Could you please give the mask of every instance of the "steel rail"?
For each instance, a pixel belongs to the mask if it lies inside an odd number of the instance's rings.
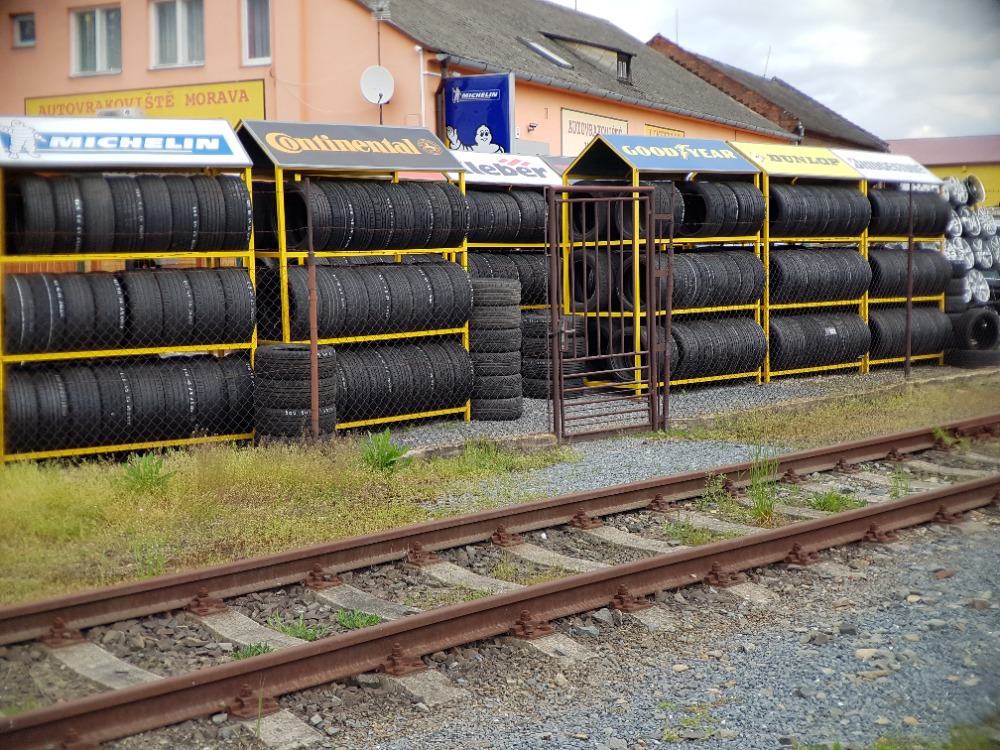
[[[717,566],[728,573],[782,561],[797,544],[809,552],[862,540],[874,525],[885,532],[934,520],[937,513],[957,514],[1000,501],[1000,474],[985,478],[739,538],[717,542],[578,575],[424,613],[237,662],[164,679],[0,719],[0,745],[27,750],[51,746],[71,735],[90,743],[103,742],[226,710],[246,685],[267,699],[379,668],[397,646],[408,657],[416,657],[506,633],[527,610],[535,619],[550,620],[610,605],[622,584],[636,597],[700,582]]]
[[[568,523],[579,510],[596,517],[645,507],[658,494],[666,500],[678,500],[701,495],[708,474],[722,475],[737,486],[747,486],[752,462],[742,462],[712,469],[693,471],[607,488],[571,494],[429,522],[251,559],[12,606],[0,610],[0,645],[35,639],[48,632],[58,616],[68,627],[85,628],[185,607],[204,588],[213,597],[229,597],[303,581],[317,564],[330,573],[404,558],[416,543],[431,551],[485,541],[502,525],[513,534]],[[958,421],[933,429],[921,429],[780,455],[775,477],[784,476],[790,469],[801,475],[835,468],[841,462],[850,464],[934,448],[942,429],[959,434],[973,434],[1000,426],[1000,412],[983,417]]]

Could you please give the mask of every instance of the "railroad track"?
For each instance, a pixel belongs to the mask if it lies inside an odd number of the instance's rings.
[[[740,586],[740,572],[781,561],[810,565],[819,550],[863,540],[882,542],[897,529],[933,521],[954,522],[961,513],[1000,501],[1000,460],[984,452],[944,450],[947,436],[996,435],[1000,414],[948,425],[946,430],[922,430],[781,456],[770,477],[783,487],[777,508],[786,525],[762,530],[706,513],[706,482],[734,497],[751,481],[751,464],[738,464],[468,515],[273,556],[0,610],[0,644],[17,646],[41,637],[49,647],[49,657],[64,666],[97,666],[87,679],[104,683],[104,691],[0,719],[0,745],[18,748],[68,747],[74,749],[221,712],[257,719],[280,708],[274,697],[377,670],[388,679],[424,681],[412,690],[441,698],[456,690],[419,657],[509,633],[541,649],[570,654],[575,647],[556,620],[605,607],[656,628],[657,608],[646,598],[651,594],[703,582],[717,587]],[[185,611],[181,627],[167,628],[164,638],[187,642],[193,657],[143,667],[136,663],[144,652],[133,636],[117,642],[110,624],[150,617],[154,625],[175,610]],[[307,612],[314,623],[317,606],[332,624],[335,610],[375,612],[384,622],[356,630],[333,626],[331,636],[307,643],[272,630],[276,611]],[[793,500],[851,486],[882,501],[837,514],[822,514]],[[446,602],[456,586],[469,601],[422,611],[386,595],[385,579],[400,579],[428,601]],[[664,536],[663,527],[679,524],[737,536],[686,549]],[[229,661],[224,649],[206,648],[211,642],[251,646],[265,643],[275,650],[242,661]],[[554,571],[551,580],[526,586],[488,576],[503,566],[515,572],[513,580],[541,570]],[[261,591],[278,589],[285,603],[263,607]],[[908,487],[892,486],[904,465]]]

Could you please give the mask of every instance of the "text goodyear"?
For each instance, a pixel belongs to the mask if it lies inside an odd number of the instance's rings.
[[[628,135],[604,135],[599,138],[638,171],[677,172],[700,172],[753,174],[760,171],[738,152],[723,141],[711,139],[676,139],[650,136]]]

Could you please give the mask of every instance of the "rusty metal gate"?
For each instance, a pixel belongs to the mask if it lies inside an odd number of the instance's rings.
[[[669,392],[670,282],[673,240],[672,214],[653,213],[653,186],[580,184],[547,188],[549,215],[546,252],[550,262],[550,311],[548,353],[551,363],[553,431],[561,441],[611,434],[661,430],[665,425]],[[657,258],[657,242],[646,240],[647,228],[655,228],[654,236],[667,237]]]

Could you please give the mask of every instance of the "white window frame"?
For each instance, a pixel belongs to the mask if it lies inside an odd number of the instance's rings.
[[[189,9],[192,0],[155,0],[150,4],[151,56],[151,67],[156,69],[205,66],[206,46],[204,19],[204,1],[202,5],[201,23],[202,27],[202,59],[198,60],[191,59],[191,52],[189,48],[189,30],[190,26]],[[160,62],[159,36],[158,29],[158,8],[164,5],[175,5],[177,12],[177,62]]]
[[[106,37],[106,28],[105,15],[110,11],[118,10],[119,14],[119,28],[121,9],[120,5],[79,8],[71,10],[71,32],[72,76],[79,77],[121,74],[121,60],[118,67],[110,67],[108,59],[108,41]],[[85,13],[95,13],[96,55],[95,70],[84,70],[80,69],[79,30],[80,17]],[[120,36],[119,41],[119,48],[121,48],[122,40]]]
[[[265,56],[255,57],[251,57],[250,52],[250,30],[249,26],[250,16],[248,7],[251,0],[241,0],[243,21],[242,26],[242,44],[243,66],[269,65],[272,61],[272,57],[270,53],[270,35],[271,31],[270,12],[272,5],[271,0],[266,0],[268,3],[268,38],[269,54]]]
[[[16,48],[30,48],[36,45],[37,30],[35,27],[35,13],[20,13],[15,14],[11,17],[13,29],[13,46]],[[22,22],[30,20],[33,28],[34,34],[31,39],[26,39],[23,33]]]

